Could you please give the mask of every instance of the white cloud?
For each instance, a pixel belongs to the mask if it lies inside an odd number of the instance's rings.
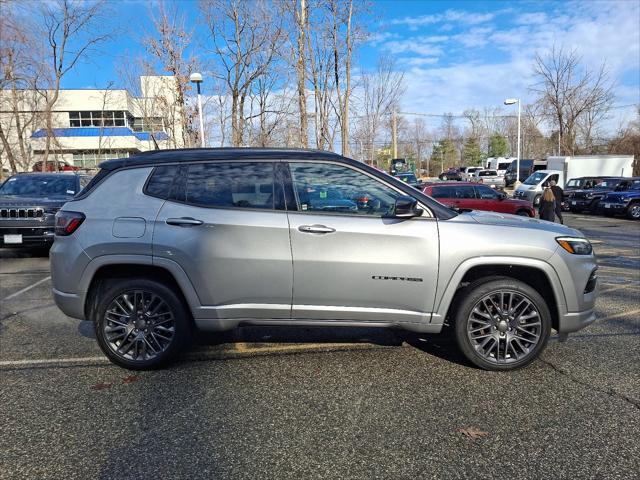
[[[505,21],[494,22],[489,26],[473,26],[468,22],[466,30],[458,28],[456,34],[434,41],[433,36],[424,35],[397,40],[395,46],[396,52],[405,54],[400,64],[409,70],[405,74],[407,89],[403,104],[403,110],[431,113],[453,112],[458,113],[469,107],[500,106],[505,97],[519,97],[526,103],[534,100],[530,87],[534,83],[532,63],[536,51],[543,55],[554,45],[568,49],[575,49],[582,58],[582,64],[589,69],[596,69],[605,61],[616,84],[616,105],[639,103],[640,99],[640,30],[637,25],[640,14],[640,3],[623,1],[619,2],[591,2],[572,4],[557,4],[551,11],[520,14],[513,12]],[[633,112],[633,108],[613,110],[607,127],[611,131]],[[449,65],[442,66],[435,57],[448,60]],[[473,49],[480,49],[484,52],[473,58]],[[447,22],[443,14],[437,21]]]
[[[470,25],[474,25],[491,21],[495,17],[495,13],[475,13],[457,10],[448,10],[442,14],[424,15],[413,17],[406,17],[399,19],[393,19],[390,23],[393,25],[406,25],[409,29],[414,30],[422,26],[432,25],[438,23],[456,23]]]

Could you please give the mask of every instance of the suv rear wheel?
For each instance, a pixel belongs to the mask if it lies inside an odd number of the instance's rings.
[[[458,346],[467,358],[478,367],[489,370],[512,370],[525,366],[534,360],[546,346],[551,328],[551,318],[548,307],[540,294],[528,285],[520,281],[506,277],[494,277],[490,279],[481,279],[469,286],[457,310],[455,318],[455,335]]]
[[[102,350],[111,361],[125,368],[137,370],[151,369],[167,363],[179,352],[189,336],[190,326],[187,311],[179,297],[163,283],[141,278],[135,279],[111,280],[106,285],[106,289],[101,292],[94,319],[97,340]]]

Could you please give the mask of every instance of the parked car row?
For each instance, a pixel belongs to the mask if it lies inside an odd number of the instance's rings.
[[[629,178],[615,177],[584,177],[567,182],[567,186],[582,185],[582,188],[569,188],[565,192],[565,200],[563,204],[564,209],[577,213],[588,212],[594,214],[606,214],[610,216],[621,214],[633,219],[640,219],[640,177]]]

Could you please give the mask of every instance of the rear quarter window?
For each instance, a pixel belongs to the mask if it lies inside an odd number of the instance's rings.
[[[178,166],[174,165],[156,166],[149,179],[145,191],[146,194],[160,198],[165,199],[169,198],[172,186],[178,172]]]

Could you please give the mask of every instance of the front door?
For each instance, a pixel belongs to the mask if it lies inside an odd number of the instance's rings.
[[[288,223],[282,191],[278,182],[274,182],[275,162],[211,162],[182,166],[170,197],[163,205],[155,222],[153,249],[153,257],[177,262],[188,275],[208,318],[290,318],[290,313],[293,275]]]
[[[289,207],[289,216],[294,274],[292,317],[296,319],[380,321],[428,322],[433,309],[437,278],[439,253],[437,220],[427,216],[410,219],[396,219],[386,217],[392,211],[397,197],[404,194],[380,180],[361,171],[343,164],[296,162],[290,164],[294,201]]]

